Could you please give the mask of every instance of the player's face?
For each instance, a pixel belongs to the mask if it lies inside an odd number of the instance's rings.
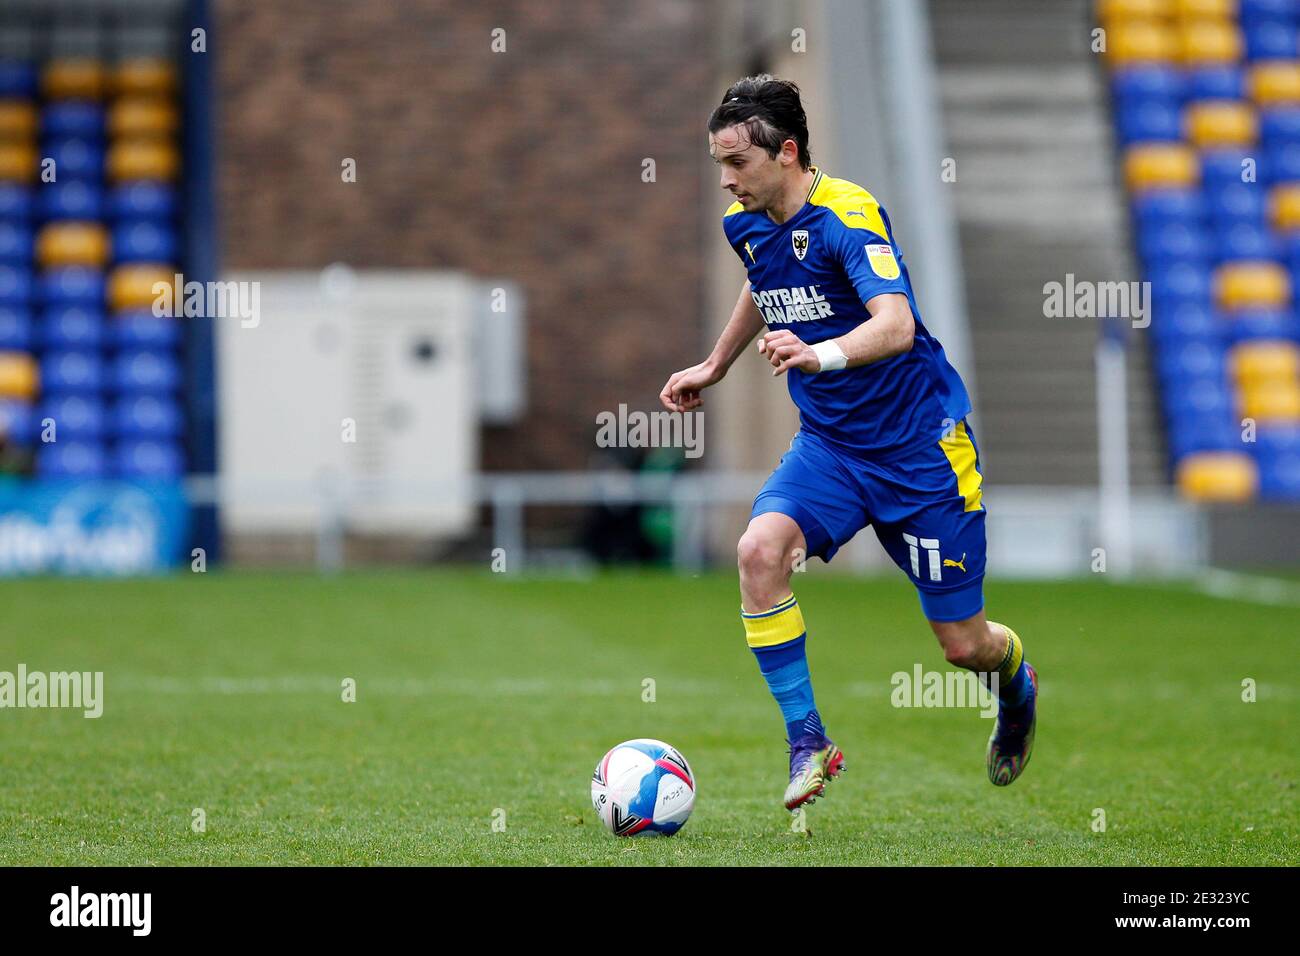
[[[742,127],[730,126],[709,135],[710,155],[720,167],[720,186],[731,193],[747,212],[763,211],[778,200],[782,192],[783,179],[781,162],[769,156],[765,150],[751,144]]]

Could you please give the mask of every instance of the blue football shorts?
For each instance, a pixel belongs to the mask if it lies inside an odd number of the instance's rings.
[[[982,584],[986,561],[985,510],[982,503],[979,455],[968,423],[963,419],[939,441],[891,456],[887,461],[868,460],[801,428],[753,503],[751,518],[772,511],[790,516],[800,527],[806,540],[808,557],[818,556],[828,563],[839,548],[869,524],[885,549],[916,587],[925,616],[932,621],[962,621],[983,608]]]

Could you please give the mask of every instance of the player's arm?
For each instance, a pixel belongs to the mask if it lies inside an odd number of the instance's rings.
[[[844,354],[847,363],[842,367],[851,368],[882,360],[910,350],[913,343],[915,323],[907,296],[900,293],[885,293],[873,297],[864,304],[872,317],[844,335],[830,341],[833,346],[822,343],[812,346],[805,344],[789,330],[769,331],[759,342],[759,350],[768,357],[774,368],[773,374],[778,375],[793,367],[812,373],[823,371],[823,359],[836,347]]]
[[[709,357],[703,362],[673,374],[661,392],[661,403],[670,411],[688,411],[703,404],[700,392],[705,388],[721,380],[734,362],[763,327],[764,321],[752,299],[749,280],[744,283],[732,314]]]

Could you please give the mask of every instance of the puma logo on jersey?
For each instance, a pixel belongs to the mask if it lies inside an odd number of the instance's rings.
[[[746,252],[749,256],[751,262],[756,262],[756,260],[750,244],[748,241],[745,244],[744,248]]]
[[[959,568],[964,572],[966,572],[964,565],[966,555],[964,552],[960,560],[949,559],[945,558],[942,562],[942,567],[955,567]]]

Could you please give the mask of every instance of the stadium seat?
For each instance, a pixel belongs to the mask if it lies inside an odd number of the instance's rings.
[[[1256,493],[1258,485],[1257,468],[1252,458],[1244,452],[1201,452],[1188,455],[1178,462],[1175,479],[1183,495],[1194,501],[1209,501],[1238,502],[1250,500]]]
[[[1190,103],[1186,106],[1185,121],[1188,141],[1200,148],[1213,148],[1251,145],[1258,139],[1258,124],[1254,110],[1244,102],[1229,100],[1207,100]]]
[[[1182,72],[1171,65],[1162,63],[1147,63],[1116,69],[1111,81],[1112,94],[1120,104],[1129,100],[1144,99],[1165,100],[1176,105],[1184,96],[1184,80]]]
[[[82,99],[97,100],[103,97],[105,85],[105,69],[99,61],[88,59],[51,60],[46,66],[41,79],[42,91],[45,97],[50,100],[67,99]]]
[[[12,99],[0,99],[0,141],[14,141],[27,142],[35,137],[37,129],[37,114],[34,106],[28,101]]]
[[[1270,190],[1268,200],[1270,221],[1274,229],[1281,231],[1288,230],[1300,230],[1300,182],[1280,183]]]
[[[41,381],[41,376],[35,361],[31,355],[25,352],[0,352],[0,397],[30,400],[37,394]]]
[[[42,135],[49,138],[67,138],[87,140],[97,142],[103,139],[105,124],[104,110],[99,103],[87,100],[64,100],[51,103],[44,108],[41,115]]]
[[[100,220],[103,214],[103,191],[97,184],[83,181],[46,183],[39,190],[40,203],[39,210],[41,217],[48,220]]]
[[[1118,113],[1118,132],[1122,143],[1169,141],[1179,141],[1182,137],[1182,115],[1177,103],[1149,99],[1123,104]]]
[[[1226,310],[1254,307],[1279,307],[1288,305],[1291,297],[1290,281],[1287,273],[1280,264],[1269,261],[1239,261],[1224,263],[1215,270],[1214,280],[1215,300],[1219,307]]]
[[[1227,342],[1234,343],[1263,340],[1284,340],[1292,337],[1300,328],[1293,311],[1289,309],[1269,309],[1250,308],[1232,311],[1225,319],[1224,328]]]
[[[1258,386],[1268,383],[1286,383],[1300,378],[1300,345],[1294,342],[1261,339],[1241,343],[1234,346],[1229,354],[1229,367],[1236,381],[1243,386]]]
[[[114,259],[118,262],[163,262],[176,261],[179,253],[178,239],[173,229],[149,221],[122,221],[113,230],[112,244]]]
[[[175,95],[178,84],[177,71],[174,64],[165,60],[149,58],[133,58],[121,62],[115,66],[112,76],[112,83],[115,93],[120,96],[135,96],[168,97]]]
[[[1283,256],[1282,246],[1262,224],[1246,221],[1228,222],[1221,233],[1208,241],[1204,235],[1198,232],[1197,241],[1212,253],[1210,258],[1215,261],[1242,260],[1268,260],[1281,261]]]
[[[1126,149],[1124,164],[1126,184],[1136,194],[1150,189],[1187,187],[1197,184],[1199,180],[1199,166],[1195,152],[1185,144],[1137,144]]]
[[[1251,97],[1258,105],[1291,104],[1300,103],[1300,64],[1293,60],[1263,61],[1252,65],[1249,74],[1249,88]]]
[[[123,97],[114,102],[110,109],[107,127],[113,137],[127,138],[170,137],[177,132],[179,121],[175,108],[165,100],[149,97]]]
[[[82,138],[60,138],[47,141],[43,155],[53,162],[57,181],[66,182],[73,179],[78,179],[96,183],[102,179],[104,163],[104,154],[101,145],[94,140]]]
[[[1215,64],[1187,70],[1185,83],[1186,95],[1189,100],[1239,100],[1244,98],[1246,89],[1245,75],[1239,67],[1234,64]]]
[[[144,480],[176,479],[182,476],[184,471],[184,461],[182,452],[176,443],[168,441],[146,440],[125,440],[117,443],[111,457],[111,471],[117,477],[125,479]]]
[[[109,283],[109,301],[112,311],[144,308],[148,310],[163,292],[154,290],[160,285],[174,286],[175,272],[173,267],[158,263],[129,263],[120,265],[113,269]]]
[[[27,223],[31,218],[34,204],[31,187],[12,182],[0,181],[0,217],[6,221]]]
[[[35,179],[38,166],[37,150],[28,143],[0,141],[0,180],[6,180],[18,183],[28,183]]]
[[[1218,192],[1229,187],[1254,188],[1257,184],[1251,181],[1251,172],[1254,171],[1254,178],[1258,180],[1259,150],[1246,150],[1235,148],[1217,148],[1203,151],[1199,154],[1198,161],[1201,183],[1208,200],[1214,201]],[[1217,210],[1210,209],[1207,203],[1207,212],[1213,216]]]
[[[1179,57],[1184,66],[1193,67],[1218,64],[1234,64],[1241,60],[1245,46],[1241,31],[1234,23],[1214,20],[1198,20],[1182,23],[1178,37]]]
[[[48,268],[38,276],[37,292],[42,302],[49,306],[78,303],[99,306],[104,301],[105,285],[104,274],[99,270],[82,266]]]
[[[1202,230],[1199,226],[1180,223],[1166,223],[1143,230],[1138,239],[1138,253],[1148,266],[1168,261],[1182,261],[1205,262],[1213,250],[1211,244],[1205,241]]]
[[[22,307],[0,306],[0,352],[29,351],[33,343],[33,325],[30,310]]]
[[[120,352],[112,364],[110,383],[112,389],[116,394],[165,393],[176,391],[181,383],[181,365],[170,352],[147,350],[130,350]]]
[[[111,408],[109,415],[109,426],[113,437],[159,440],[178,440],[183,435],[183,417],[179,403],[169,397],[149,394],[141,394],[120,398]]]
[[[1109,27],[1123,21],[1134,20],[1151,20],[1167,18],[1174,9],[1172,0],[1098,0],[1096,11],[1098,20]]]
[[[88,480],[108,477],[108,456],[103,443],[67,440],[40,444],[36,458],[36,471],[38,476],[49,479],[69,479]]]
[[[0,264],[23,268],[30,268],[34,252],[34,239],[32,231],[29,226],[22,222],[13,222],[6,219],[0,219]]]
[[[1190,340],[1176,343],[1160,351],[1156,360],[1158,374],[1166,383],[1187,382],[1209,380],[1220,383],[1225,381],[1225,361],[1222,349],[1210,343],[1196,340]]]
[[[1211,340],[1219,345],[1226,334],[1226,320],[1215,313],[1207,301],[1190,299],[1155,307],[1150,329],[1153,336],[1161,345],[1182,340],[1199,339]]]
[[[1266,148],[1261,164],[1265,172],[1267,182],[1274,184],[1300,181],[1300,144],[1283,144],[1276,147]]]
[[[168,141],[134,138],[114,141],[109,148],[105,167],[110,179],[114,181],[136,180],[140,179],[170,181],[178,177],[180,161],[177,149]]]
[[[170,219],[176,215],[177,203],[174,189],[166,183],[147,180],[135,180],[122,183],[112,188],[109,201],[109,214],[120,220],[138,218],[161,220]]]
[[[31,63],[0,59],[0,97],[31,98],[36,95],[38,82],[38,72]]]
[[[1246,57],[1251,60],[1294,59],[1298,53],[1296,28],[1294,22],[1278,19],[1257,19],[1244,24],[1243,29]]]
[[[1212,290],[1211,277],[1205,269],[1190,263],[1172,263],[1151,268],[1148,272],[1152,298],[1157,310],[1188,301],[1208,303]]]
[[[0,439],[21,447],[27,447],[32,445],[38,434],[36,417],[31,405],[27,402],[4,398],[0,398]]]
[[[71,394],[49,398],[41,408],[41,419],[52,419],[56,441],[100,440],[106,433],[107,412],[102,400],[94,395]]]
[[[1259,122],[1261,138],[1267,146],[1275,147],[1292,143],[1300,143],[1300,106],[1283,105],[1263,108],[1259,111]]]
[[[1235,424],[1233,412],[1221,408],[1217,414],[1208,416],[1195,416],[1182,413],[1177,417],[1171,417],[1168,426],[1168,440],[1171,459],[1175,464],[1190,455],[1205,452],[1237,451],[1242,448],[1241,429]]]
[[[1237,15],[1242,22],[1247,23],[1259,20],[1273,19],[1277,20],[1294,19],[1298,12],[1296,7],[1295,0],[1237,0]]]
[[[105,344],[105,319],[99,306],[74,304],[56,306],[45,311],[42,324],[42,346],[47,349],[79,351],[100,349]]]
[[[1244,386],[1238,389],[1239,409],[1243,416],[1261,422],[1300,422],[1300,383],[1291,382],[1264,382],[1257,385]]]
[[[1180,19],[1189,20],[1209,19],[1228,20],[1233,18],[1236,14],[1236,5],[1235,0],[1174,0],[1172,13]]]
[[[182,327],[178,319],[167,316],[156,316],[148,309],[137,309],[119,313],[110,320],[108,325],[111,344],[118,349],[145,349],[164,350],[178,348],[182,339]]]
[[[109,238],[103,226],[97,222],[73,221],[50,222],[42,228],[37,238],[36,257],[41,267],[82,266],[102,268],[109,256]]]
[[[97,351],[51,351],[45,353],[40,362],[41,387],[47,395],[74,393],[98,393],[103,391],[105,379],[103,363]]]
[[[1134,198],[1132,208],[1139,230],[1172,222],[1199,225],[1205,220],[1205,204],[1201,195],[1196,189],[1152,189]]]
[[[1114,26],[1107,28],[1106,55],[1114,66],[1131,66],[1139,64],[1168,63],[1176,59],[1180,52],[1179,39],[1171,28],[1162,22],[1151,20],[1135,20],[1131,21],[1117,21]]]

